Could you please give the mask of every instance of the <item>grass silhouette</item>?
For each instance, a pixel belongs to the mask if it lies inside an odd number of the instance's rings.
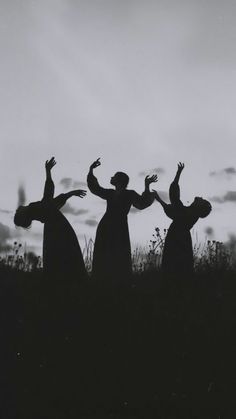
[[[140,268],[140,261],[143,256],[141,251],[136,253],[137,268],[132,275],[119,283],[106,284],[92,279],[80,284],[75,278],[46,278],[40,268],[19,269],[18,264],[1,262],[0,269],[0,305],[2,310],[1,339],[1,418],[118,418],[122,417],[133,418],[205,418],[234,417],[236,365],[235,361],[236,287],[233,259],[226,247],[220,243],[209,241],[201,248],[196,248],[196,272],[194,276],[185,278],[163,276],[158,268],[163,244],[159,236],[160,232],[156,229],[146,257]],[[92,250],[92,242],[87,247],[87,267]]]

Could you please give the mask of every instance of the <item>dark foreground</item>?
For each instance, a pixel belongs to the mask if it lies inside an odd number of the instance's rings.
[[[11,273],[6,271],[1,274],[0,284],[1,296],[1,374],[0,378],[1,404],[0,419],[21,418],[27,419],[94,418],[185,418],[218,419],[236,418],[236,274],[210,274],[179,280],[171,278],[165,280],[157,273],[133,277],[127,286],[106,287],[90,281],[80,286],[68,279],[64,282],[49,280],[38,274]]]

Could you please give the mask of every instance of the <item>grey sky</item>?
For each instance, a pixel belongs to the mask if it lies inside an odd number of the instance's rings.
[[[126,171],[131,177],[130,187],[142,192],[143,180],[139,173],[162,167],[157,189],[167,191],[178,161],[184,161],[186,166],[181,183],[183,202],[191,201],[195,195],[206,197],[223,197],[235,188],[235,176],[210,176],[210,172],[220,172],[229,167],[235,168],[236,100],[236,55],[235,51],[236,31],[236,3],[232,1],[190,1],[86,0],[33,0],[0,0],[0,31],[1,70],[0,75],[1,168],[0,187],[2,199],[0,209],[13,211],[17,204],[17,192],[20,182],[25,185],[27,202],[41,199],[44,179],[43,163],[51,156],[55,156],[58,163],[53,173],[58,193],[64,190],[62,178],[70,178],[77,182],[85,182],[89,163],[101,156],[102,166],[96,170],[100,182],[108,187],[111,175],[118,170]],[[85,234],[94,237],[96,223],[104,212],[104,204],[89,194],[84,200],[74,198],[69,202],[74,211],[85,210],[90,212],[78,215],[67,214],[80,238]],[[236,204],[233,200],[223,203],[214,202],[214,210],[207,220],[200,221],[196,229],[204,239],[207,226],[213,227],[216,239],[225,240],[229,233],[235,232],[234,219]],[[147,243],[155,226],[163,228],[169,226],[169,222],[156,202],[151,209],[130,215],[130,231],[133,242]],[[40,224],[34,223],[31,230],[22,234],[22,240],[39,245]],[[11,214],[0,212],[0,220],[4,225],[13,227]]]

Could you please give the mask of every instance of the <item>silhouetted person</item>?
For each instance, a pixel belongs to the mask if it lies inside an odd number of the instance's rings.
[[[211,209],[211,205],[208,201],[198,197],[196,197],[190,206],[184,206],[180,199],[179,178],[184,167],[184,163],[179,163],[176,175],[169,189],[169,196],[171,204],[165,203],[160,197],[156,191],[153,191],[156,199],[162,206],[167,216],[173,220],[173,221],[168,230],[165,241],[162,260],[162,267],[165,272],[176,273],[189,273],[193,272],[194,264],[192,242],[190,231],[199,218],[204,218],[209,215]]]
[[[150,183],[157,181],[157,176],[145,177],[145,191],[141,196],[133,190],[126,189],[129,181],[128,175],[122,172],[118,172],[111,178],[110,182],[116,189],[106,189],[100,186],[97,179],[93,173],[93,169],[101,165],[99,158],[91,165],[87,179],[89,188],[92,193],[107,201],[107,208],[105,213],[98,226],[95,240],[93,260],[93,274],[102,279],[105,277],[119,277],[121,281],[124,276],[132,272],[131,255],[131,250],[127,217],[132,205],[138,209],[142,210],[151,205],[154,199],[153,195],[149,190]]]
[[[14,219],[15,225],[20,227],[29,228],[33,220],[36,220],[44,223],[43,252],[43,266],[44,272],[50,275],[61,276],[68,276],[69,280],[71,275],[81,278],[85,277],[86,272],[83,258],[77,237],[72,227],[66,218],[60,211],[60,209],[70,197],[75,196],[82,198],[87,194],[82,190],[74,190],[67,193],[61,194],[54,198],[54,184],[51,175],[51,170],[56,163],[54,157],[45,163],[46,175],[46,179],[43,197],[41,201],[32,203],[27,206],[20,206],[16,211]]]

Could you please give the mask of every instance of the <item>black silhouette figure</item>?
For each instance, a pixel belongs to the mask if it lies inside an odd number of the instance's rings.
[[[26,228],[30,227],[33,219],[44,223],[43,254],[43,266],[44,272],[50,275],[60,276],[71,275],[81,278],[85,277],[86,273],[83,258],[77,237],[72,227],[66,218],[60,211],[60,209],[70,197],[75,196],[82,198],[86,195],[86,191],[80,190],[74,190],[67,193],[61,194],[54,198],[54,183],[51,176],[51,170],[56,163],[54,157],[45,163],[46,175],[46,179],[43,197],[41,201],[32,203],[27,206],[20,206],[16,211],[14,219],[15,225]]]
[[[154,199],[153,195],[149,190],[149,185],[153,182],[157,182],[157,176],[145,177],[145,190],[141,196],[133,190],[126,189],[129,181],[128,175],[122,172],[118,172],[111,178],[110,182],[116,189],[106,189],[100,186],[97,179],[93,173],[93,169],[101,165],[99,158],[90,166],[90,170],[87,178],[88,186],[91,192],[96,195],[107,201],[107,208],[105,213],[98,226],[95,240],[93,262],[93,274],[101,279],[118,277],[121,280],[132,272],[131,255],[131,250],[127,216],[132,205],[136,208],[141,210],[146,208],[151,205]]]
[[[199,218],[205,218],[211,211],[211,205],[208,201],[198,197],[196,197],[190,206],[184,206],[180,199],[179,179],[184,167],[184,163],[179,163],[176,175],[169,189],[169,196],[171,204],[166,204],[160,197],[156,191],[153,191],[156,199],[162,206],[167,216],[173,220],[173,221],[168,230],[163,251],[162,263],[162,267],[165,272],[174,273],[189,273],[193,272],[194,266],[192,242],[190,231]]]

